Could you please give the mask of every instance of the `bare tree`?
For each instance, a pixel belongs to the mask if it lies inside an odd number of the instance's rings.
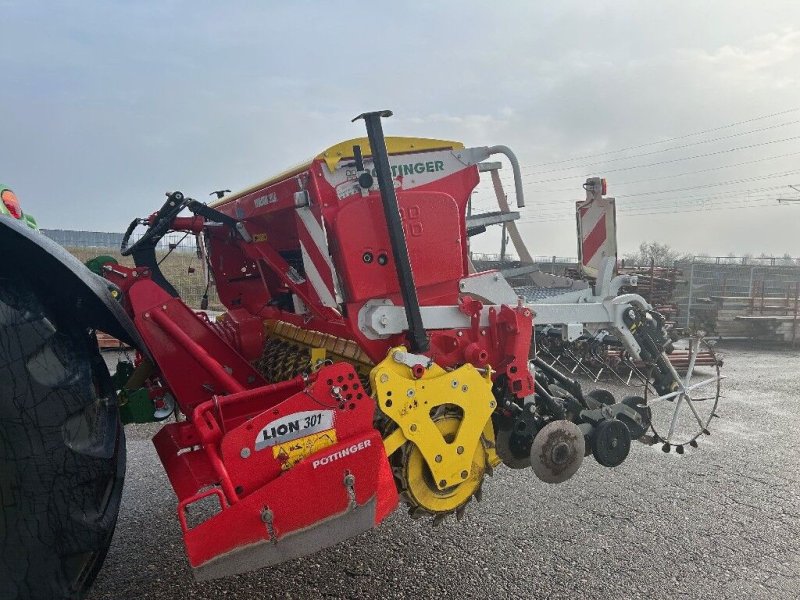
[[[626,264],[630,265],[649,266],[651,261],[660,266],[671,266],[677,261],[689,258],[691,255],[675,250],[668,245],[657,242],[643,242],[639,245],[638,252],[627,253],[622,256]]]

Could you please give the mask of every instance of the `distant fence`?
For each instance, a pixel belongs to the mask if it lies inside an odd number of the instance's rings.
[[[208,289],[204,277],[204,265],[198,254],[195,236],[177,233],[165,235],[156,247],[156,256],[160,263],[160,267],[166,278],[176,289],[186,304],[193,308],[199,308],[204,294],[208,293],[209,307],[213,310],[223,310],[213,284]],[[131,257],[122,257],[120,251],[121,233],[44,229],[42,233],[54,240],[83,262],[100,255],[108,255],[114,258],[120,263],[127,266],[134,266]],[[132,236],[131,243],[135,242],[141,236]]]
[[[720,257],[731,262],[717,262],[713,260],[696,260],[675,263],[682,273],[675,291],[675,301],[680,309],[676,320],[679,326],[688,326],[697,323],[700,319],[709,297],[739,297],[748,298],[757,294],[769,297],[794,297],[800,277],[800,265],[793,259],[732,259],[728,257]]]

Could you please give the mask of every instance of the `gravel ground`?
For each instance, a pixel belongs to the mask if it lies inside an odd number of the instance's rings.
[[[659,448],[635,444],[626,463],[612,470],[587,459],[575,478],[554,487],[540,482],[530,470],[514,471],[500,467],[484,487],[484,502],[471,505],[463,522],[449,520],[434,529],[399,510],[379,528],[327,550],[273,568],[211,582],[195,583],[184,555],[174,497],[149,439],[156,429],[149,426],[128,429],[128,475],[118,527],[106,562],[95,584],[90,599],[155,598],[473,598],[503,597],[602,598],[800,598],[800,498],[799,423],[800,352],[731,347],[722,349],[725,358],[723,398],[712,436],[701,439],[700,449],[666,456]]]

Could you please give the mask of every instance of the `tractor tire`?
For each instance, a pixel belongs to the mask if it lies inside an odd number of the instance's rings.
[[[0,600],[82,598],[99,571],[110,544],[120,506],[125,469],[125,440],[111,379],[93,336],[69,323],[58,323],[32,287],[17,278],[0,277]]]

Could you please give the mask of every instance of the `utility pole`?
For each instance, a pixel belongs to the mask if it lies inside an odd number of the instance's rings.
[[[800,202],[800,198],[778,198],[777,201],[779,204],[786,203],[791,203]],[[796,185],[789,185],[789,187],[796,191],[800,193],[800,184]]]

